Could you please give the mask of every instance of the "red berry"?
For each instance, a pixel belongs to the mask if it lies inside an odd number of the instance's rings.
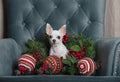
[[[41,52],[37,52],[34,54],[39,55],[41,54]]]
[[[20,65],[19,70],[21,73],[21,75],[24,75],[26,70],[27,70],[27,68],[22,66],[21,67]]]
[[[42,71],[45,71],[48,67],[49,66],[43,65],[41,68]]]
[[[67,34],[66,33],[63,37],[62,42],[65,43],[66,43],[69,38]]]

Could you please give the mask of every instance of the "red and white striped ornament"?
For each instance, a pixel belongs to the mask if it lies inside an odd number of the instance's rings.
[[[60,58],[56,56],[48,56],[44,61],[43,63],[45,63],[43,64],[51,68],[52,68],[52,73],[57,74],[55,73],[59,73],[62,69],[62,62]]]
[[[27,68],[29,71],[33,71],[35,67],[36,63],[36,59],[32,56],[28,54],[24,54],[19,58],[18,63],[18,67],[21,72],[25,72]]]
[[[86,57],[84,59],[83,57],[80,61],[79,59],[77,66],[80,71],[81,74],[88,76],[92,75],[95,71],[96,69],[96,63],[94,62],[95,61],[90,58]]]

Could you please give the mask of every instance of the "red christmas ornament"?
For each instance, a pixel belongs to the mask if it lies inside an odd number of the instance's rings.
[[[21,56],[18,61],[18,68],[22,75],[24,75],[25,71],[27,70],[31,71],[30,72],[34,70],[36,62],[36,60],[33,56],[26,54],[25,54]]]
[[[43,61],[43,65],[46,66],[47,66],[52,69],[52,73],[57,74],[55,73],[59,73],[62,69],[62,62],[60,58],[56,56],[49,56]]]
[[[94,61],[94,60],[91,59],[91,58],[85,57],[87,58],[84,58],[78,61],[78,62],[77,66],[80,71],[81,74],[88,76],[92,75],[95,71],[96,69],[96,65]]]

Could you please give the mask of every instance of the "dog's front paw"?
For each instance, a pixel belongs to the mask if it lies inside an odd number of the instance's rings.
[[[66,59],[66,55],[65,55],[61,57],[64,59]]]

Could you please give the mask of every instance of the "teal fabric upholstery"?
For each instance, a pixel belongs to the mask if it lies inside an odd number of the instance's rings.
[[[67,26],[67,32],[68,34],[77,33],[81,34],[80,33],[84,34],[89,37],[96,38],[98,38],[103,37],[104,15],[105,0],[74,0],[68,1],[70,0],[11,0],[5,0],[7,19],[7,24],[9,28],[7,28],[8,37],[12,38],[23,48],[25,48],[25,44],[28,39],[39,40],[43,38],[45,34],[45,29],[46,23],[50,23],[53,27],[55,29],[59,29],[62,25],[66,24]]]
[[[21,54],[21,53],[20,49],[18,45],[15,41],[16,40],[10,39],[0,39],[0,76],[11,75],[13,75],[13,72],[16,67],[17,63],[18,60],[17,60],[19,56],[17,56]]]
[[[118,38],[108,38],[110,39],[106,38],[107,39],[104,38],[102,39],[100,39],[98,40],[96,45],[97,49],[96,52],[97,50],[97,57],[100,62],[101,60],[102,67],[101,68],[98,72],[99,75],[106,75],[111,76],[109,75],[115,76],[119,76],[120,74],[119,64],[120,65],[119,63],[120,59],[120,39]]]
[[[19,77],[21,76],[11,77],[12,76],[8,77],[5,77],[5,76],[1,78],[0,82],[76,82],[74,81],[81,82],[120,82],[120,78],[118,77],[116,77],[112,76],[114,77],[109,76],[105,76],[99,77],[100,76],[92,77],[93,76],[89,77],[81,76],[82,77],[78,76],[70,76],[56,75],[52,75],[48,76],[23,76]]]
[[[62,82],[64,81],[69,82],[74,82],[75,80],[79,82],[107,82],[105,81],[114,82],[119,82],[120,80],[120,76],[119,78],[120,72],[120,65],[119,60],[120,62],[119,51],[120,47],[119,42],[120,44],[120,39],[104,39],[103,34],[104,36],[104,22],[105,8],[105,4],[106,0],[4,0],[4,4],[6,25],[6,30],[5,35],[6,35],[5,39],[1,39],[0,42],[0,82],[51,82],[55,81]],[[16,76],[14,75],[14,71],[17,67],[17,61],[24,49],[26,49],[26,45],[25,45],[28,39],[37,40],[39,41],[43,39],[45,34],[45,29],[46,23],[50,23],[53,27],[54,29],[58,29],[64,24],[68,25],[67,26],[67,33],[69,34],[78,33],[76,34],[81,34],[81,33],[96,40],[96,45],[97,57],[98,59],[101,63],[101,69],[98,69],[95,76],[88,77],[82,76],[58,75],[38,76]]]

